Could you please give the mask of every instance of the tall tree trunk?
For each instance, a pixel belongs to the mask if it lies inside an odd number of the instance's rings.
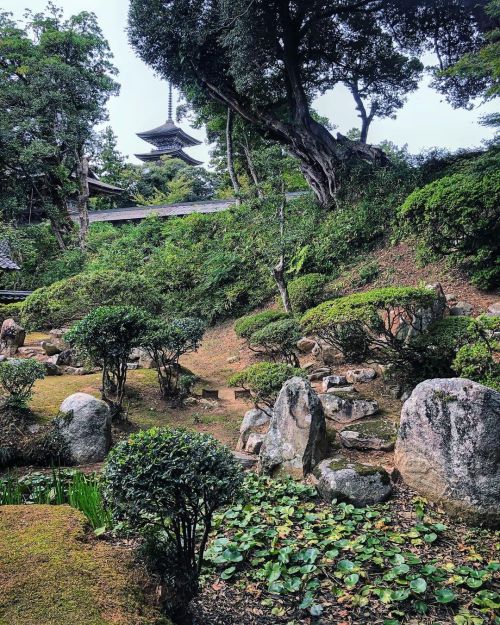
[[[79,191],[77,201],[77,205],[79,220],[79,239],[80,247],[83,251],[85,249],[89,226],[88,207],[88,202],[90,195],[88,180],[89,169],[88,158],[84,155],[80,155],[77,161],[77,176],[79,187]]]
[[[292,313],[292,308],[287,286],[285,275],[285,246],[284,241],[286,197],[283,189],[282,198],[277,213],[279,223],[280,235],[280,257],[278,263],[273,269],[273,275],[275,280],[281,297],[285,312]]]
[[[248,166],[248,170],[252,179],[254,185],[256,189],[258,198],[262,199],[264,196],[257,174],[250,150],[248,145],[242,144],[242,146]]]
[[[232,130],[233,130],[234,114],[232,109],[228,107],[227,112],[226,137],[227,164],[228,170],[234,191],[237,205],[241,204],[240,192],[241,190],[240,186],[234,167],[233,147]]]

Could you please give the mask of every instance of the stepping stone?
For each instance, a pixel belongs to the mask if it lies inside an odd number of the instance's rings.
[[[384,420],[369,420],[358,424],[354,424],[347,427],[340,431],[339,435],[341,442],[346,448],[362,450],[368,450],[391,451],[394,447],[397,434],[397,430],[392,423]]]
[[[349,423],[376,414],[379,409],[379,405],[377,401],[364,398],[356,394],[350,393],[341,394],[329,393],[318,395],[323,407],[324,413],[326,418],[340,423]]]
[[[349,386],[333,387],[328,389],[327,393],[334,394],[351,393],[355,393],[357,392],[354,386],[352,385],[347,385]]]
[[[317,490],[326,502],[331,503],[335,501],[347,502],[357,507],[363,507],[384,501],[390,497],[392,490],[389,474],[381,467],[352,462],[340,457],[335,457],[324,460],[315,467],[313,473],[317,480]]]

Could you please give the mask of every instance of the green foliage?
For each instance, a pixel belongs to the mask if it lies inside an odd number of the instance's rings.
[[[257,347],[263,349],[265,353],[274,360],[282,360],[291,365],[296,367],[300,366],[298,358],[296,354],[296,346],[298,341],[302,335],[298,322],[292,318],[285,318],[269,323],[252,334],[249,339],[249,345],[253,348]]]
[[[364,286],[373,282],[378,276],[380,272],[380,269],[377,263],[373,261],[364,265],[360,268],[358,273],[358,277],[355,281],[355,286],[358,287]]]
[[[318,273],[310,273],[295,278],[288,283],[288,290],[293,312],[303,312],[308,309],[319,304],[324,299],[325,293],[325,288],[328,280],[326,276]]]
[[[304,370],[282,363],[273,363],[263,362],[251,365],[239,372],[233,375],[229,379],[229,385],[233,387],[241,387],[250,391],[253,400],[256,405],[263,404],[269,408],[274,404],[279,393],[284,383],[293,376],[305,377]]]
[[[22,302],[15,302],[17,303],[5,304],[0,304],[0,325],[7,319],[13,318],[18,323],[20,320]]]
[[[473,604],[474,614],[492,617],[493,604],[486,607],[488,598],[498,603],[498,595],[493,588],[498,562],[486,562],[476,551],[480,533],[467,535],[467,551],[461,552],[452,546],[443,557],[443,547],[454,536],[445,524],[428,518],[402,522],[397,507],[387,504],[358,509],[343,503],[328,506],[319,502],[314,487],[290,479],[276,480],[247,474],[240,500],[215,516],[215,532],[206,554],[216,576],[238,587],[252,586],[258,589],[264,607],[274,607],[273,614],[293,612],[304,617],[324,613],[324,622],[335,622],[336,612],[326,615],[330,605],[341,603],[353,622],[363,622],[367,605],[376,612],[381,621],[397,615],[420,618],[427,613],[433,614],[429,622],[448,622],[450,611]],[[476,562],[469,561],[466,554],[474,552]]]
[[[179,360],[182,355],[197,350],[204,334],[205,326],[201,320],[190,318],[176,318],[169,320],[152,320],[149,324],[141,342],[142,346],[147,349],[153,360],[157,369],[159,383],[162,395],[166,399],[183,399],[195,380],[188,381],[187,376],[180,375],[180,370]]]
[[[348,360],[361,361],[369,356],[378,362],[395,364],[409,357],[411,353],[406,341],[407,331],[413,326],[418,326],[424,311],[434,303],[436,295],[431,289],[407,287],[389,287],[355,294],[328,301],[306,312],[301,321],[304,334],[315,334],[331,345],[341,350]],[[396,317],[402,314],[409,322],[402,328],[396,322]]]
[[[18,407],[24,407],[32,397],[32,389],[36,381],[45,377],[45,368],[43,364],[34,359],[10,359],[0,363],[0,384],[4,391],[8,393],[7,401],[8,405]]]
[[[270,310],[265,311],[245,316],[236,321],[234,327],[236,333],[238,337],[249,340],[252,335],[269,324],[276,321],[288,318],[288,314],[282,311]]]
[[[65,340],[90,359],[92,364],[102,367],[102,398],[109,403],[117,414],[121,412],[127,374],[127,363],[131,349],[140,346],[149,322],[149,318],[143,310],[129,306],[110,306],[96,308],[83,319],[75,324],[65,335]]]
[[[205,548],[215,511],[222,506],[231,502],[238,493],[242,480],[241,468],[232,456],[230,450],[208,435],[189,431],[154,428],[134,434],[129,439],[119,442],[109,454],[104,471],[106,487],[106,497],[110,504],[115,520],[125,522],[133,531],[145,533],[158,544],[166,541],[172,552],[170,566],[175,578],[175,590],[178,594],[178,602],[186,604],[198,592],[198,579],[202,569]]]
[[[500,391],[500,363],[495,361],[492,351],[488,344],[483,341],[464,345],[459,349],[453,362],[453,368],[460,377],[464,377],[476,381]],[[500,352],[500,345],[496,341],[496,347]]]
[[[31,473],[19,478],[8,476],[0,479],[0,505],[38,504],[53,505],[67,504],[83,512],[93,529],[99,532],[111,527],[111,514],[104,506],[101,490],[101,480],[94,474],[84,474],[79,471],[68,469],[53,469],[50,474]]]
[[[38,289],[23,302],[21,316],[23,325],[29,329],[48,329],[61,327],[83,317],[96,307],[108,305],[123,305],[140,306],[154,313],[160,307],[160,299],[154,287],[137,274],[110,270],[102,270],[89,273],[81,273],[69,279],[57,282],[48,287]]]
[[[500,173],[498,169],[498,152],[489,171],[474,173],[456,173],[439,179],[411,193],[398,211],[404,233],[419,239],[433,252],[440,255],[449,256],[458,264],[470,272],[473,280],[480,288],[493,288],[500,283]]]

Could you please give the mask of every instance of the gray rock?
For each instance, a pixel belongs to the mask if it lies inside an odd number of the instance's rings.
[[[411,320],[406,319],[401,315],[396,320],[398,325],[397,336],[400,340],[409,341],[426,330],[431,325],[445,316],[447,309],[446,297],[440,283],[426,285],[426,288],[432,290],[436,293],[436,298],[431,306],[425,309],[421,309],[416,311]]]
[[[365,383],[370,381],[376,378],[376,371],[371,368],[364,368],[362,369],[354,369],[346,371],[346,379],[350,384],[361,383]]]
[[[63,369],[63,373],[67,375],[85,375],[86,371],[83,367],[75,367],[65,366]]]
[[[127,370],[137,370],[139,367],[139,363],[137,362],[128,362],[127,365]]]
[[[53,343],[48,341],[41,341],[41,346],[46,354],[50,357],[54,356],[60,353],[61,353],[62,349],[60,347]]]
[[[139,347],[137,347],[132,349],[129,355],[129,361],[139,363],[137,368],[144,369],[152,369],[156,368],[155,362],[154,360],[146,349]]]
[[[341,443],[347,448],[362,450],[368,450],[391,451],[394,447],[396,439],[397,431],[393,424],[385,420],[371,420],[349,426],[340,431],[339,435]]]
[[[335,387],[339,387],[347,385],[347,380],[345,376],[339,375],[331,375],[323,378],[323,384],[322,386],[323,392],[327,392],[330,388]]]
[[[308,377],[309,381],[319,381],[323,379],[326,375],[330,374],[330,368],[329,368],[323,367],[325,368],[320,368],[316,369],[309,374]]]
[[[454,378],[426,380],[416,387],[403,407],[399,432],[395,452],[395,464],[407,484],[428,499],[438,502],[452,515],[474,523],[493,525],[500,525],[500,398],[499,392],[467,379]]]
[[[357,507],[363,507],[384,501],[390,497],[392,490],[389,476],[383,468],[355,463],[351,463],[341,457],[325,459],[314,469],[314,476],[318,479],[317,488],[321,496],[329,503],[335,500],[349,503]]]
[[[319,398],[323,407],[325,417],[334,421],[341,423],[349,423],[376,414],[380,408],[377,401],[358,397],[354,394],[344,394],[328,393],[326,394],[320,394]]]
[[[19,348],[23,346],[26,336],[26,332],[24,328],[13,319],[10,318],[3,321],[0,331],[0,341],[2,348],[5,352],[6,355],[13,355],[17,352]]]
[[[495,302],[488,307],[488,316],[500,316],[500,302]]]
[[[61,351],[63,351],[70,348],[70,346],[64,339],[64,335],[68,332],[69,328],[58,328],[56,329],[52,329],[49,333],[50,337],[50,342],[54,344],[59,347]]]
[[[61,417],[57,418],[54,423],[59,434],[65,445],[66,451],[71,461],[76,464],[82,464],[103,461],[111,445],[111,414],[107,404],[86,393],[75,393],[64,400],[60,407]]]
[[[327,455],[328,445],[325,420],[321,402],[309,383],[300,377],[293,377],[284,384],[275,403],[268,433],[266,435],[260,453],[260,467],[262,472],[273,475],[282,471],[301,477],[308,474]]]
[[[473,310],[473,306],[466,302],[460,301],[450,308],[450,316],[468,316],[472,315]]]
[[[297,342],[297,349],[304,354],[311,353],[317,344],[315,340],[304,337]]]
[[[238,451],[233,451],[232,454],[236,461],[240,463],[243,468],[247,470],[252,468],[256,465],[258,461],[256,456],[254,456]]]
[[[245,451],[250,454],[258,455],[262,446],[264,439],[264,435],[256,432],[252,432],[249,436],[245,447]]]
[[[60,366],[64,366],[76,368],[79,368],[83,366],[82,360],[74,349],[70,348],[69,349],[65,349],[57,355],[57,361],[54,363]]]
[[[45,372],[47,376],[57,376],[62,375],[62,372],[59,367],[48,360],[44,363],[45,368]]]
[[[356,388],[352,385],[347,385],[349,386],[332,387],[328,389],[327,393],[333,394],[352,393],[357,393]]]
[[[447,303],[454,302],[456,302],[458,299],[456,295],[457,294],[451,293],[450,294],[446,294],[445,298]]]
[[[252,433],[260,433],[260,430],[270,422],[271,415],[258,408],[254,408],[245,413],[240,429],[240,436],[236,448],[239,452],[240,451],[245,449],[249,438]]]

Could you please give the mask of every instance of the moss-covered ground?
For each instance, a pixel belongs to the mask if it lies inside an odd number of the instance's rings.
[[[23,506],[0,506],[0,625],[154,625],[167,624],[153,604],[149,584],[129,550],[89,538],[84,529],[84,518],[81,513],[67,506]]]

